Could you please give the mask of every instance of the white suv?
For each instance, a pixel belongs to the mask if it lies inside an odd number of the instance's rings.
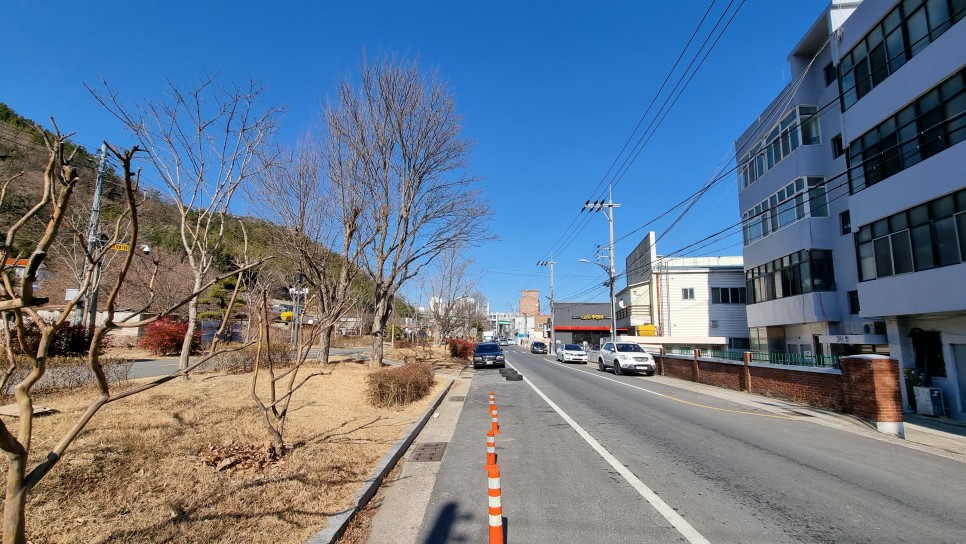
[[[641,372],[648,376],[653,376],[657,367],[653,356],[649,354],[638,344],[631,342],[606,342],[600,350],[598,360],[599,370],[603,371],[608,367],[612,367],[615,374],[619,375],[625,372]]]

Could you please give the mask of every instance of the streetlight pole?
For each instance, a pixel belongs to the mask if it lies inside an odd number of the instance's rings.
[[[294,348],[299,349],[299,336],[300,332],[304,300],[308,291],[308,287],[303,287],[303,276],[301,272],[298,272],[296,278],[295,286],[288,288],[293,301],[293,325],[292,344]]]
[[[550,313],[551,317],[550,328],[550,345],[556,350],[554,328],[555,324],[554,303],[554,266],[556,262],[552,260],[548,261],[543,261],[537,262],[538,266],[548,266],[550,270]]]
[[[608,274],[608,280],[606,284],[609,288],[609,293],[611,310],[610,323],[611,340],[615,342],[617,341],[616,327],[616,310],[614,292],[614,286],[615,278],[612,271],[602,264],[584,259],[580,259],[579,262],[589,263],[598,266]]]
[[[616,342],[617,338],[616,331],[616,316],[614,296],[614,284],[616,276],[615,267],[614,228],[614,209],[621,206],[612,202],[612,188],[609,184],[608,189],[608,199],[606,203],[602,200],[593,202],[586,201],[582,209],[597,212],[603,212],[609,221],[609,268],[608,272],[610,287],[610,293],[612,313],[612,322],[611,329],[612,341]]]

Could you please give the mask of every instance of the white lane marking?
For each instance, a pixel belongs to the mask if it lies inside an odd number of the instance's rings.
[[[646,500],[692,544],[711,544],[703,536],[665,502],[642,481],[621,463],[594,438],[559,407],[527,378],[524,375],[523,380],[542,398],[616,471]]]

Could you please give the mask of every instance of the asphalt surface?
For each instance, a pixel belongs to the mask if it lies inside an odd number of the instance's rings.
[[[961,500],[966,474],[961,462],[870,437],[815,424],[804,412],[765,410],[661,383],[660,379],[602,373],[588,365],[565,365],[511,346],[507,351],[509,363],[526,377],[526,381],[505,381],[496,370],[477,371],[465,394],[466,398],[443,458],[415,542],[486,542],[486,475],[483,471],[489,390],[495,392],[502,428],[496,442],[501,469],[507,542],[543,543],[576,542],[966,542],[966,501]]]

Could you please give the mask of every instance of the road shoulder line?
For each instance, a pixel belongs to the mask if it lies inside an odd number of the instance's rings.
[[[621,463],[592,436],[558,406],[527,378],[524,376],[523,380],[552,408],[617,472],[691,544],[711,544],[701,534],[642,481]]]

